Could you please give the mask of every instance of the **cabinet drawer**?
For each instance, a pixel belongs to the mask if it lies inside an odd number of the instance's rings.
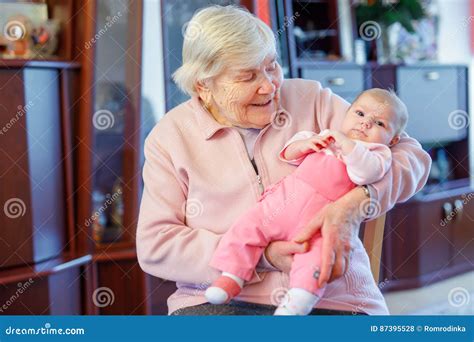
[[[398,67],[397,72],[397,88],[400,98],[407,106],[410,115],[407,128],[407,132],[422,143],[427,143],[458,140],[463,139],[467,133],[466,125],[462,125],[462,120],[468,120],[465,116],[466,104],[460,103],[461,93],[466,91],[461,82],[458,67]]]
[[[302,68],[302,78],[319,81],[323,87],[329,87],[335,94],[350,93],[358,93],[363,91],[364,83],[363,70],[357,66],[353,68],[348,68],[340,69],[336,68],[332,69],[322,69]]]

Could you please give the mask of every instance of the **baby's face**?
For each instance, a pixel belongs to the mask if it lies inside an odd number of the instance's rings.
[[[347,113],[342,124],[342,132],[352,139],[368,142],[384,144],[388,146],[393,144],[398,121],[395,113],[392,109],[388,101],[383,102],[375,98],[369,94],[363,94],[352,104]]]

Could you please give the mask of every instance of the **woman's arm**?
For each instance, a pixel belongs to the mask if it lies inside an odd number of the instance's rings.
[[[144,188],[137,229],[137,253],[139,264],[145,272],[157,277],[174,281],[195,284],[202,284],[209,283],[218,277],[220,273],[208,265],[221,236],[205,229],[195,229],[185,225],[185,207],[187,191],[185,176],[178,173],[174,167],[168,154],[159,144],[151,134],[145,144],[145,155],[146,159],[143,171]],[[256,272],[251,282],[260,281]]]
[[[399,143],[392,147],[392,162],[389,170],[381,180],[369,186],[371,197],[380,207],[380,215],[389,210],[398,202],[402,202],[407,200],[423,187],[427,181],[431,164],[431,159],[428,153],[424,151],[419,143],[414,139],[403,133]],[[332,93],[331,89],[323,88],[317,82],[317,91],[320,95],[316,97],[315,110],[316,120],[321,130],[328,129],[339,130],[349,106],[347,102],[338,96]]]

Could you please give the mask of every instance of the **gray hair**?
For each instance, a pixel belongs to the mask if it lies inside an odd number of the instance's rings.
[[[196,95],[195,83],[217,76],[228,66],[235,66],[243,69],[256,67],[270,54],[277,55],[275,37],[270,27],[245,9],[234,6],[221,6],[215,5],[203,9],[197,12],[188,23],[184,34],[183,53],[183,65],[173,73],[173,79],[181,90],[191,96]]]

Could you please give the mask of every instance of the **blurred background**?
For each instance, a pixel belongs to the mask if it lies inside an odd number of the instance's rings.
[[[135,233],[142,187],[143,145],[145,137],[166,112],[187,99],[172,82],[171,74],[180,66],[183,38],[187,23],[195,11],[211,4],[235,4],[245,7],[266,22],[275,32],[285,77],[316,80],[351,102],[359,92],[370,87],[393,88],[407,105],[410,113],[408,133],[419,140],[432,157],[433,165],[428,183],[422,191],[409,201],[398,205],[387,214],[380,265],[380,286],[392,314],[474,314],[474,199],[472,170],[474,166],[471,115],[474,102],[473,70],[474,62],[474,3],[468,0],[307,0],[189,1],[167,0],[43,0],[21,1],[0,1],[0,314],[167,314],[166,298],[175,290],[174,283],[145,274],[136,262]]]

